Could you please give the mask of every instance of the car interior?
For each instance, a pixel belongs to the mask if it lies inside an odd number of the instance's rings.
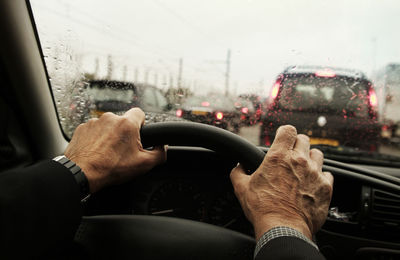
[[[199,259],[252,259],[255,243],[252,227],[246,219],[234,194],[229,177],[230,170],[240,161],[249,173],[256,170],[269,148],[256,146],[237,135],[216,127],[187,122],[150,123],[143,127],[141,133],[144,147],[151,147],[160,144],[169,144],[166,163],[155,168],[147,174],[128,183],[107,188],[93,195],[86,203],[82,224],[75,237],[75,243],[80,246],[82,253],[90,258],[171,259]],[[1,119],[0,128],[0,170],[23,167],[63,154],[69,140],[62,130],[52,94],[51,82],[45,64],[29,1],[0,1],[0,92]],[[326,259],[400,259],[400,162],[382,165],[371,160],[368,164],[341,161],[325,158],[323,170],[331,172],[335,178],[333,196],[327,221],[314,238]]]

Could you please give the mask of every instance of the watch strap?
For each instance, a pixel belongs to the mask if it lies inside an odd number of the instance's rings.
[[[79,188],[81,195],[81,202],[86,202],[89,197],[90,197],[90,193],[89,184],[87,178],[82,170],[79,166],[64,155],[62,155],[54,158],[53,160],[59,163],[68,169],[73,175],[75,179],[75,180],[79,186]]]

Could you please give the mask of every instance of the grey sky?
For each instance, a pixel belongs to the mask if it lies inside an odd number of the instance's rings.
[[[127,80],[133,80],[135,68],[139,71],[139,79],[143,80],[145,70],[149,72],[149,82],[153,82],[156,74],[160,84],[171,75],[176,79],[179,57],[184,59],[183,78],[188,85],[200,92],[205,92],[213,88],[224,89],[225,61],[228,47],[232,50],[231,63],[231,90],[237,87],[237,93],[267,91],[274,79],[286,66],[298,64],[328,65],[359,69],[368,74],[390,62],[400,62],[400,35],[397,28],[400,23],[400,1],[394,0],[338,0],[334,1],[322,0],[281,0],[277,1],[257,0],[163,0],[124,1],[81,0],[55,1],[51,0],[34,0],[32,5],[46,56],[61,56],[59,66],[66,66],[65,57],[73,59],[79,58],[77,63],[81,70],[91,72],[95,71],[95,58],[99,58],[99,76],[106,76],[107,54],[112,55],[115,68],[113,77],[121,79],[124,65],[128,67]],[[53,69],[49,58],[49,69],[54,73],[59,73]]]

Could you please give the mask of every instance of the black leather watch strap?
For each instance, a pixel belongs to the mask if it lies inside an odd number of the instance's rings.
[[[61,164],[65,167],[70,170],[79,186],[80,191],[81,195],[81,202],[85,202],[90,197],[90,193],[89,184],[87,179],[84,173],[81,168],[72,161],[65,156],[61,155],[54,158],[53,160]]]

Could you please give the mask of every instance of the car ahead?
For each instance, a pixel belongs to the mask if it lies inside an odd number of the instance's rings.
[[[203,123],[219,127],[224,129],[231,128],[237,132],[239,131],[240,121],[240,115],[238,110],[234,106],[232,100],[224,96],[220,95],[212,95],[208,96],[194,96],[187,98],[179,109],[177,109],[176,114],[177,117],[186,119],[194,122]]]
[[[248,99],[244,97],[239,96],[235,101],[234,105],[238,112],[240,116],[240,125],[243,126],[248,126],[253,125],[258,122],[257,121],[257,112],[251,100]]]
[[[376,73],[375,80],[379,95],[378,96],[379,107],[380,115],[379,119],[382,124],[382,139],[387,143],[395,145],[400,146],[400,116],[399,112],[400,108],[400,63],[390,63]]]
[[[135,84],[128,82],[109,80],[91,80],[87,88],[88,97],[92,102],[91,117],[98,117],[107,112],[112,112],[116,114],[121,114],[133,107],[139,107],[144,110],[155,113],[162,113],[170,110],[167,100],[159,89],[153,86],[145,84]]]
[[[377,98],[372,83],[359,71],[325,67],[301,66],[288,67],[279,77],[273,86],[264,111],[260,136],[260,143],[269,146],[273,141],[275,132],[281,125],[290,124],[295,126],[298,132],[309,136],[312,145],[332,146],[340,149],[347,147],[370,151],[376,151],[379,143],[380,129],[377,117]]]
[[[254,94],[242,94],[238,96],[240,97],[238,98],[243,99],[251,101],[255,111],[255,119],[257,123],[260,120],[262,112],[262,105],[261,96]]]

